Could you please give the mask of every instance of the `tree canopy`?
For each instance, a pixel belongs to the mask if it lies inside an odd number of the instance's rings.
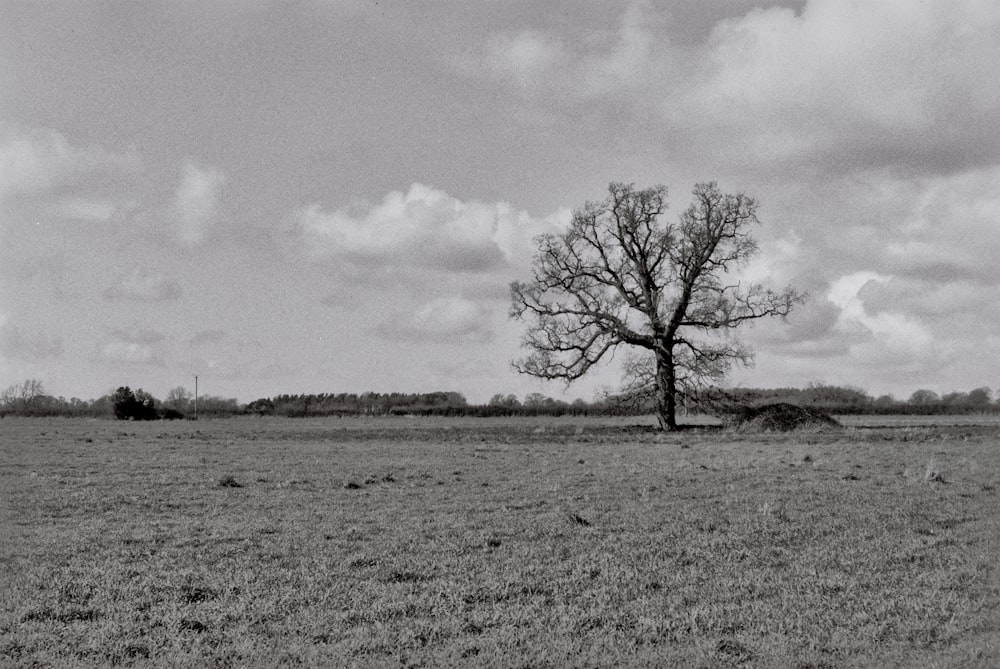
[[[740,281],[731,274],[759,251],[749,231],[757,222],[757,201],[743,194],[725,194],[714,182],[695,185],[693,201],[674,224],[660,221],[667,207],[667,190],[663,185],[639,191],[632,184],[610,183],[608,197],[576,211],[567,231],[538,237],[532,280],[511,284],[512,316],[528,322],[523,343],[530,353],[514,363],[519,371],[541,378],[573,381],[583,376],[610,352],[622,345],[642,350],[644,355],[631,359],[627,367],[627,390],[653,393],[661,428],[675,430],[677,399],[721,380],[734,363],[750,364],[753,355],[730,332],[748,322],[767,317],[786,317],[803,296],[790,287],[776,292],[757,283]]]

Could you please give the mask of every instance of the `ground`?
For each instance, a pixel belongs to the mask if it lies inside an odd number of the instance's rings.
[[[634,419],[400,419],[252,419],[165,423],[0,419],[0,598],[0,666],[489,666],[1000,667],[1000,424],[904,419],[873,428],[850,420],[843,431],[751,435],[705,427],[663,435]]]

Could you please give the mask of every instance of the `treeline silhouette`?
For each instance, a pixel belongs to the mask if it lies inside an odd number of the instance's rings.
[[[284,394],[269,398],[262,398],[249,403],[243,408],[246,414],[283,416],[288,417],[380,415],[460,415],[470,407],[463,395],[455,392],[434,392],[413,394],[401,393],[354,393]]]
[[[567,402],[532,392],[521,399],[512,394],[496,394],[486,404],[470,404],[462,394],[455,392],[407,393],[338,393],[282,394],[242,404],[235,399],[208,395],[193,398],[185,388],[174,388],[163,401],[140,389],[132,391],[127,385],[94,400],[49,396],[40,380],[30,379],[0,392],[0,416],[55,416],[109,418],[140,420],[241,416],[317,417],[358,416],[467,416],[471,417],[520,416],[640,415],[652,412],[651,400],[640,396],[607,395],[589,402],[581,399]],[[922,388],[903,401],[888,395],[873,397],[860,388],[813,383],[805,388],[748,388],[714,389],[702,397],[682,403],[682,413],[718,413],[720,406],[750,406],[782,402],[820,409],[830,414],[879,414],[937,415],[1000,413],[1000,398],[994,400],[992,391],[987,387],[941,395]]]
[[[782,402],[820,409],[833,415],[952,415],[987,413],[1000,413],[1000,398],[994,402],[992,391],[985,386],[966,392],[953,392],[942,395],[927,389],[916,390],[908,399],[898,399],[891,395],[872,396],[862,389],[850,386],[839,386],[813,383],[804,388],[748,389],[740,388],[722,391],[735,401],[748,406]]]

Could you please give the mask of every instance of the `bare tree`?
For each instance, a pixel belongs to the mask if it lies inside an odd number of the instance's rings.
[[[694,201],[674,225],[659,222],[666,208],[666,187],[660,186],[640,191],[630,184],[611,183],[606,200],[589,203],[575,214],[567,232],[538,236],[533,280],[511,284],[512,316],[529,322],[523,344],[531,353],[514,364],[519,371],[544,379],[577,380],[620,344],[641,349],[646,354],[628,359],[626,390],[652,392],[660,425],[665,430],[676,429],[676,409],[683,396],[720,381],[734,363],[751,364],[753,354],[732,336],[732,329],[756,319],[787,316],[804,297],[790,287],[778,292],[730,276],[759,250],[749,231],[758,222],[756,201],[744,194],[723,194],[714,182],[694,186]]]
[[[509,394],[505,395],[501,393],[497,393],[489,401],[488,406],[511,408],[516,408],[521,406],[521,403],[514,394]]]
[[[923,406],[929,406],[939,402],[941,399],[937,393],[931,390],[925,389],[920,389],[914,391],[908,400],[908,403],[912,405]]]
[[[182,386],[177,386],[169,391],[164,402],[166,406],[176,411],[181,412],[186,410],[191,400],[192,396],[191,392]]]
[[[37,402],[47,395],[40,380],[32,378],[26,380],[22,383],[11,385],[0,393],[0,406],[9,411],[16,413],[27,411]]]

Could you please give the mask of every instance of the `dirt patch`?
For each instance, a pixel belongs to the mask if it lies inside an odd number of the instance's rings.
[[[778,403],[752,407],[746,407],[732,414],[726,422],[739,432],[786,432],[800,430],[821,430],[841,427],[840,423],[823,411],[787,403]]]

